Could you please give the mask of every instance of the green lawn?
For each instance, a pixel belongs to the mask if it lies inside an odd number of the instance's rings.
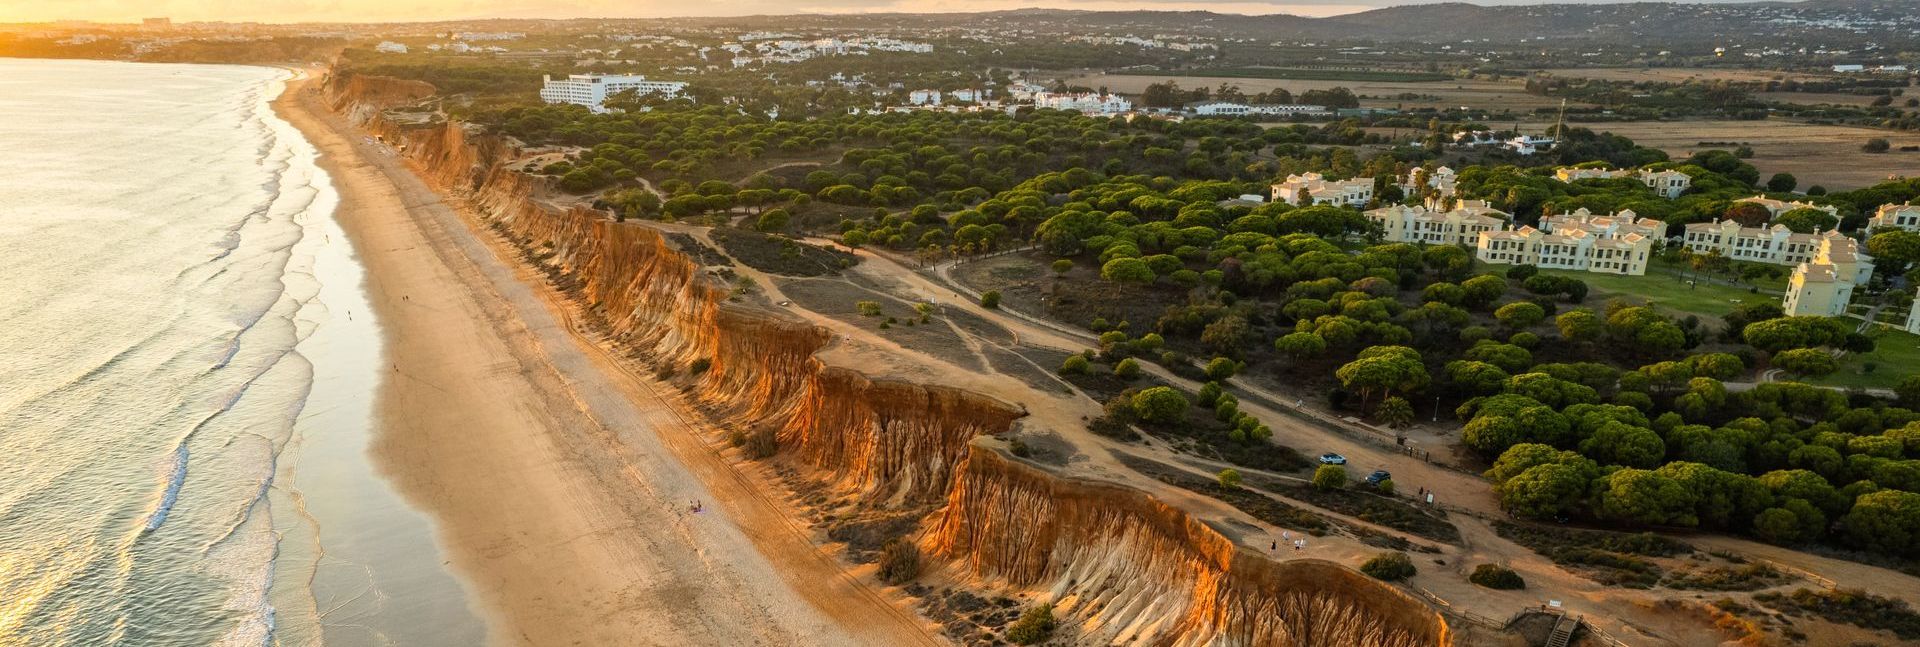
[[[1746,289],[1702,282],[1689,286],[1678,276],[1655,272],[1642,276],[1629,276],[1561,270],[1541,270],[1542,274],[1564,276],[1585,281],[1591,289],[1587,303],[1597,308],[1608,299],[1622,297],[1640,303],[1652,302],[1658,309],[1673,315],[1696,315],[1704,321],[1715,321],[1743,302],[1779,302],[1779,295],[1766,292],[1752,293]]]
[[[1920,371],[1920,337],[1897,329],[1878,329],[1867,333],[1876,343],[1875,351],[1866,354],[1852,353],[1842,359],[1839,370],[1829,376],[1804,381],[1816,384],[1845,387],[1892,388],[1903,377]],[[1877,366],[1872,372],[1865,372],[1865,367],[1869,362]]]

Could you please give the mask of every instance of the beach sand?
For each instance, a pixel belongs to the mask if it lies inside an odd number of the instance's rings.
[[[856,580],[811,541],[771,484],[756,483],[738,471],[698,434],[683,403],[655,393],[648,377],[633,373],[568,325],[568,306],[536,276],[510,261],[511,253],[419,180],[396,154],[361,134],[324,106],[314,81],[295,81],[275,107],[316,145],[343,198],[336,217],[356,246],[367,272],[366,293],[384,327],[386,375],[379,388],[373,461],[404,495],[436,521],[437,538],[487,621],[490,643],[508,645],[854,645],[938,644],[934,626],[906,610],[903,601]]]

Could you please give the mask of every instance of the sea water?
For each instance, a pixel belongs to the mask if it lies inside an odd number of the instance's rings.
[[[362,270],[331,214],[339,200],[312,149],[269,105],[295,72],[275,68],[0,59],[0,645],[466,645],[484,641],[482,629],[432,541],[431,524],[386,487],[365,456],[381,365],[379,327],[361,292]]]

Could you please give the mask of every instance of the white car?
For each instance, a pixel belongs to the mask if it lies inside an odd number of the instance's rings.
[[[1321,455],[1319,458],[1320,463],[1326,465],[1344,465],[1348,462],[1345,457],[1339,454],[1330,452]]]

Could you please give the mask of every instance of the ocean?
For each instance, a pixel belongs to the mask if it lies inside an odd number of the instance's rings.
[[[380,330],[361,290],[363,271],[331,214],[339,201],[311,146],[268,105],[295,72],[275,68],[0,59],[0,370],[0,645],[467,645],[485,642],[484,627],[433,542],[433,524],[389,489],[366,456],[381,369]]]

